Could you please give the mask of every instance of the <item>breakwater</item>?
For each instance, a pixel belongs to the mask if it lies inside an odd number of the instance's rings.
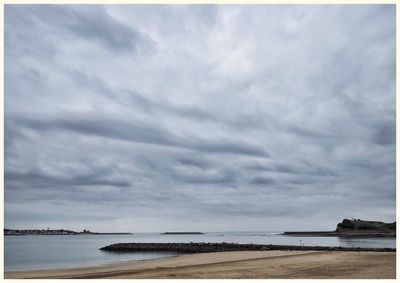
[[[326,251],[362,251],[385,252],[395,252],[397,249],[387,248],[369,248],[347,247],[337,247],[315,246],[276,245],[245,244],[227,243],[116,243],[100,248],[100,250],[115,252],[164,252],[193,253],[225,252],[230,251],[256,251],[279,250],[303,250]]]
[[[204,235],[204,233],[200,232],[163,232],[165,233],[161,233],[161,235]]]

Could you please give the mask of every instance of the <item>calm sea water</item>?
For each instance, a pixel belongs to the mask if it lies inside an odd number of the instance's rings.
[[[151,252],[129,253],[112,253],[99,250],[103,246],[115,243],[144,242],[217,242],[265,244],[288,245],[358,247],[389,248],[396,248],[395,238],[346,239],[334,237],[293,237],[277,235],[282,232],[215,232],[202,235],[161,235],[157,233],[139,233],[131,235],[80,235],[40,236],[36,235],[22,236],[4,236],[4,259],[6,271],[19,270],[49,269],[71,267],[94,266],[112,264],[126,261],[145,260],[157,258],[175,256],[177,253],[155,253]]]

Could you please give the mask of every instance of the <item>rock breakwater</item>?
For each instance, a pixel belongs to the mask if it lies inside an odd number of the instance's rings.
[[[345,247],[308,246],[278,245],[241,244],[231,243],[116,243],[100,248],[100,250],[114,252],[175,252],[184,254],[197,253],[222,252],[233,251],[256,251],[279,250],[284,250],[288,251],[293,250],[304,250],[327,251],[362,251],[385,252],[395,252],[397,249],[387,248],[367,248]]]

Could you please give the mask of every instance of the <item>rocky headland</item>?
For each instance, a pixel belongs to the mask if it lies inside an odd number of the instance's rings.
[[[396,222],[390,223],[386,223],[378,221],[369,221],[358,219],[345,219],[340,223],[338,223],[334,231],[316,231],[284,232],[283,235],[292,236],[324,236],[347,237],[362,237],[366,238],[379,237],[396,237]]]

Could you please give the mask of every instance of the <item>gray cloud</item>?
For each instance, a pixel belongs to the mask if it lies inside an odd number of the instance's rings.
[[[204,160],[196,158],[190,157],[178,157],[177,160],[179,163],[188,166],[192,166],[204,169],[210,166],[208,162]]]
[[[149,37],[141,33],[134,28],[123,24],[110,17],[105,9],[100,6],[93,7],[88,8],[84,6],[68,6],[46,5],[23,5],[19,7],[8,5],[6,13],[12,24],[16,24],[21,27],[21,31],[25,33],[30,32],[34,32],[33,28],[36,26],[43,29],[44,34],[38,35],[44,37],[49,34],[59,37],[67,37],[74,41],[74,37],[90,42],[96,42],[104,46],[112,52],[139,51],[141,49],[151,47],[151,41]],[[32,24],[31,27],[23,24],[27,23]],[[17,22],[22,20],[22,24]]]
[[[308,223],[307,229],[330,229],[343,218],[368,218],[395,221],[396,147],[395,110],[395,50],[395,5],[54,5],[9,5],[5,7],[5,225],[11,228],[60,226],[69,229],[148,231],[179,230],[279,230],[303,228]]]
[[[389,122],[380,123],[382,124],[378,125],[373,136],[373,139],[377,144],[385,146],[394,144],[396,140],[396,130],[395,121],[387,121]]]
[[[119,121],[112,118],[105,117],[84,113],[80,113],[78,117],[73,115],[59,119],[55,118],[37,119],[16,118],[15,120],[25,127],[42,131],[71,131],[83,134],[114,139],[119,139],[129,141],[154,145],[167,146],[204,152],[223,154],[239,154],[263,157],[269,157],[268,153],[261,147],[257,145],[230,139],[224,139],[215,141],[203,138],[191,137],[180,138],[160,127],[154,123],[148,124],[123,121]]]
[[[259,185],[269,185],[274,184],[274,180],[269,178],[261,177],[257,177],[252,180],[253,185],[254,184]]]
[[[6,171],[5,174],[7,177],[7,181],[10,187],[12,182],[21,184],[22,185],[29,183],[31,187],[39,187],[60,186],[58,185],[67,186],[94,186],[109,185],[117,187],[124,186],[129,186],[131,183],[121,180],[109,180],[103,177],[106,172],[96,172],[96,174],[86,175],[75,175],[69,174],[66,176],[53,176],[40,171],[38,172],[30,171],[26,172],[22,172]]]

